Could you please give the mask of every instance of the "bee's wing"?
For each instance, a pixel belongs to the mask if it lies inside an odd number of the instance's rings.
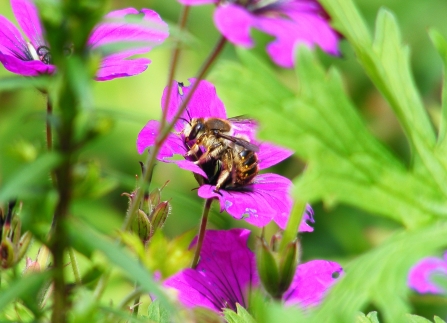
[[[244,147],[244,148],[252,151],[257,152],[259,151],[259,147],[256,145],[255,145],[244,139],[232,136],[227,135],[222,133],[216,133],[216,136],[222,138],[226,139],[240,146]]]

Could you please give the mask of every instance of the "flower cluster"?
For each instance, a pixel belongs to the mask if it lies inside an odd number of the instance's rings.
[[[260,281],[253,252],[247,246],[247,240],[251,231],[244,229],[233,229],[231,230],[208,230],[206,233],[200,261],[196,269],[186,269],[169,278],[164,282],[164,286],[170,287],[177,290],[179,299],[185,306],[190,307],[202,306],[218,312],[225,308],[236,310],[236,303],[246,308],[250,291],[260,286]],[[322,260],[313,260],[298,266],[290,286],[282,298],[286,305],[296,305],[304,307],[317,305],[322,299],[329,288],[344,271],[338,263]],[[197,242],[193,240],[192,246]]]
[[[95,79],[102,81],[109,80],[119,77],[137,75],[145,70],[151,61],[145,58],[127,59],[133,55],[146,53],[155,45],[162,43],[168,36],[168,26],[161,19],[156,12],[148,9],[137,10],[133,8],[128,8],[111,12],[107,14],[104,21],[96,26],[89,37],[88,46],[91,50],[97,50],[103,46],[120,42],[129,43],[133,47],[121,51],[104,55]],[[51,74],[55,72],[55,67],[52,63],[51,56],[51,50],[45,40],[44,33],[36,8],[32,0],[11,0],[11,5],[18,23],[29,41],[25,40],[20,32],[8,19],[0,15],[0,61],[6,69],[14,73],[26,76],[36,76],[42,74]],[[143,14],[140,22],[123,21],[126,16],[137,16]]]
[[[303,44],[310,47],[317,45],[327,52],[335,55],[339,55],[338,44],[340,35],[330,27],[328,15],[316,0],[277,0],[271,1],[249,0],[231,0],[227,1],[217,0],[178,0],[181,4],[188,5],[217,4],[214,14],[214,21],[217,28],[229,41],[236,45],[248,48],[253,46],[254,42],[250,34],[251,27],[257,29],[274,37],[273,41],[267,45],[267,52],[274,62],[280,66],[288,68],[294,65],[296,45]]]
[[[272,173],[258,174],[251,183],[239,188],[224,188],[216,192],[215,187],[216,183],[215,166],[212,161],[203,165],[197,165],[192,157],[188,156],[181,160],[169,159],[175,155],[185,156],[189,150],[183,131],[188,124],[188,120],[195,118],[207,118],[212,117],[216,118],[227,119],[226,111],[222,102],[217,95],[214,86],[206,81],[200,81],[189,103],[188,108],[175,125],[175,132],[170,134],[161,148],[157,157],[161,162],[174,163],[181,168],[193,172],[201,177],[201,185],[197,192],[199,196],[206,199],[215,198],[219,200],[222,211],[226,211],[236,219],[242,219],[256,226],[264,226],[272,220],[277,223],[280,228],[285,228],[292,205],[292,201],[289,194],[292,185],[290,180],[282,176]],[[234,136],[243,135],[259,146],[257,154],[259,170],[263,170],[282,161],[291,155],[292,151],[279,147],[267,142],[257,142],[254,136],[256,129],[256,123],[247,123],[234,128]],[[166,113],[168,123],[172,121],[184,98],[189,92],[191,87],[197,80],[190,78],[191,86],[186,86],[181,83],[175,82],[171,86],[172,95]],[[151,119],[139,134],[137,140],[137,149],[140,154],[154,144],[159,131],[159,122]],[[305,220],[313,221],[311,208],[309,206],[305,216]],[[310,231],[313,229],[304,221],[299,231]],[[165,102],[169,88],[165,88],[160,106],[165,107]]]

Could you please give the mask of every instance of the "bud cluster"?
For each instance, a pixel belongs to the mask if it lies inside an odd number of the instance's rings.
[[[21,224],[18,213],[15,209],[16,201],[12,200],[8,205],[7,211],[5,213],[1,207],[0,210],[0,235],[1,239],[0,248],[0,266],[4,269],[10,268],[17,264],[23,257],[31,241],[32,236],[30,232],[25,232],[22,236],[21,229]]]
[[[260,279],[266,291],[275,299],[282,299],[283,294],[288,290],[292,282],[299,260],[299,255],[298,240],[296,239],[288,244],[284,250],[279,250],[280,242],[282,238],[281,234],[277,233],[272,237],[270,247],[262,236],[259,238],[256,250],[256,260]]]
[[[168,216],[171,212],[171,206],[169,201],[161,201],[161,194],[163,188],[156,188],[150,193],[145,195],[137,214],[131,226],[131,231],[139,236],[143,243],[147,243],[151,239],[158,229],[162,228]],[[130,194],[124,193],[123,195],[128,196],[131,202],[136,193],[135,191]]]

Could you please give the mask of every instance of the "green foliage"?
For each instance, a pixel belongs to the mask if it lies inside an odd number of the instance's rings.
[[[154,322],[161,323],[167,323],[171,322],[170,319],[170,314],[168,310],[164,307],[162,306],[158,300],[154,300],[150,305],[148,309],[148,319]]]
[[[247,311],[247,310],[238,304],[237,305],[237,312],[235,312],[229,309],[225,309],[224,312],[224,316],[226,320],[230,323],[256,323],[256,322],[252,316]]]
[[[359,313],[356,319],[356,323],[379,323],[377,312],[371,312],[366,315],[362,313]]]

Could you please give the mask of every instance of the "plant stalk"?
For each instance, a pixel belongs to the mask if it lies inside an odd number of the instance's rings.
[[[196,268],[197,264],[198,264],[203,243],[205,235],[207,222],[210,209],[213,199],[211,198],[206,200],[202,216],[200,228],[198,238],[197,244],[193,260],[191,266],[192,269]]]

